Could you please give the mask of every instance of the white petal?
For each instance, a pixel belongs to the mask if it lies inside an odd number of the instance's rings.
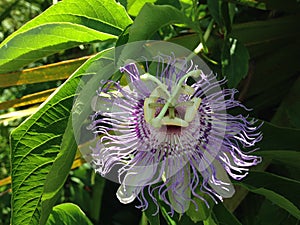
[[[116,192],[117,197],[121,203],[126,204],[133,202],[137,196],[140,192],[141,191],[141,187],[133,186],[127,186],[123,184],[118,188],[117,194]]]
[[[151,158],[150,154],[146,154],[143,159],[140,163],[133,166],[127,171],[125,175],[121,185],[118,190],[116,194],[121,203],[127,204],[133,201],[141,191],[143,187],[153,183],[155,183],[161,180],[157,173],[157,166],[155,163],[155,158]]]
[[[151,157],[145,157],[140,163],[133,166],[129,169],[121,182],[125,185],[128,186],[144,186],[158,182],[157,180],[158,176],[157,171],[158,166],[156,161],[155,163],[155,158]],[[151,154],[146,154],[149,155]]]

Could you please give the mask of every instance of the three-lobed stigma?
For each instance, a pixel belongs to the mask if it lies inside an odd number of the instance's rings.
[[[193,70],[182,77],[177,83],[171,90],[171,92],[168,91],[167,86],[154,76],[148,73],[143,74],[141,77],[142,80],[149,81],[153,81],[157,86],[152,92],[149,97],[145,99],[144,104],[144,117],[147,123],[151,125],[156,128],[160,128],[164,125],[187,127],[189,124],[195,117],[200,106],[201,102],[201,98],[195,97],[187,101],[178,101],[181,94],[182,95],[192,95],[195,91],[193,87],[183,84],[186,79],[190,77],[197,78],[201,75],[202,71],[200,70]],[[184,109],[182,113],[178,113],[178,108]]]

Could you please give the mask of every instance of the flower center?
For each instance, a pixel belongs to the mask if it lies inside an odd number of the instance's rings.
[[[168,91],[168,87],[157,78],[148,73],[143,74],[141,77],[142,80],[148,80],[152,81],[158,85],[152,92],[149,97],[145,99],[144,104],[144,117],[147,123],[151,125],[156,128],[159,128],[164,125],[169,126],[187,127],[194,118],[197,112],[201,102],[201,98],[194,97],[188,101],[180,102],[178,100],[181,94],[187,95],[191,95],[196,91],[192,87],[185,84],[184,83],[187,78],[190,77],[198,78],[202,72],[201,70],[194,70],[181,77],[175,86],[171,88],[171,92]],[[182,107],[184,112],[180,114],[179,112]]]

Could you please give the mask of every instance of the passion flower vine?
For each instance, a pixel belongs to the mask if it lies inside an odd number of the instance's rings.
[[[197,198],[201,199],[208,205],[202,193],[206,193],[217,203],[225,198],[231,198],[235,191],[229,177],[239,181],[246,176],[250,167],[259,163],[262,159],[242,150],[248,148],[252,151],[256,142],[261,141],[262,135],[258,130],[260,125],[256,126],[257,121],[248,119],[242,115],[228,115],[227,110],[236,107],[246,108],[238,101],[234,99],[236,89],[218,89],[226,80],[216,81],[216,76],[212,74],[205,74],[190,60],[176,58],[172,56],[159,55],[155,58],[156,63],[149,65],[147,60],[144,64],[144,72],[142,64],[131,62],[121,67],[120,71],[128,77],[129,85],[123,86],[119,82],[107,81],[103,83],[92,103],[96,112],[92,117],[92,122],[90,128],[98,138],[98,143],[92,150],[92,162],[95,166],[95,170],[103,176],[109,176],[110,173],[117,177],[120,186],[117,192],[118,199],[123,203],[130,203],[137,199],[141,202],[140,208],[145,209],[149,206],[144,194],[147,192],[155,204],[159,207],[158,200],[165,202],[170,208],[172,216],[174,212],[183,213],[187,211],[191,203],[197,205],[193,199]],[[156,71],[156,75],[149,72]],[[156,65],[155,71],[152,65]]]

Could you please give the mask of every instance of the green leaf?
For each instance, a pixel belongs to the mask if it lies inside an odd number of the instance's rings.
[[[72,100],[74,93],[68,90],[68,85],[59,88],[54,98],[52,98],[38,111],[12,132],[11,137],[11,143],[12,151],[11,155],[12,173],[12,224],[39,224],[39,218],[41,214],[41,208],[40,204],[46,178],[60,150],[60,145],[63,138],[69,117],[69,109],[72,105]],[[59,172],[57,179],[64,181],[67,175]],[[70,158],[64,163],[67,168],[74,159]],[[70,148],[70,153],[74,150]]]
[[[199,40],[199,36],[194,34],[190,35],[190,34],[188,35],[184,35],[177,37],[173,38],[169,40],[168,41],[182,46],[192,51],[197,47]]]
[[[214,220],[210,215],[204,222],[203,220],[203,225],[217,225]]]
[[[160,205],[160,207],[162,214],[166,221],[168,225],[176,225],[176,223],[175,218],[172,218],[169,214],[167,210],[164,206]]]
[[[280,106],[277,110],[276,113],[272,119],[272,123],[276,124],[276,125],[288,127],[300,128],[300,91],[299,93],[300,87],[300,78],[298,78],[292,87],[289,91],[288,95],[285,97]]]
[[[42,204],[42,211],[40,219],[40,224],[44,224],[46,222],[54,204],[55,204],[59,195],[61,188],[62,188],[68,174],[72,165],[76,152],[77,148],[77,144],[73,133],[72,126],[72,119],[70,115],[68,123],[61,141],[60,151],[55,159],[49,172],[46,177],[44,184],[44,188],[42,198],[41,200]]]
[[[170,5],[175,7],[179,9],[183,8],[181,6],[181,2],[178,0],[157,0],[155,3],[155,5]]]
[[[149,204],[147,209],[144,212],[147,218],[147,219],[150,223],[150,225],[160,225],[160,221],[159,212],[157,207],[158,207],[153,201],[148,192],[149,191],[145,191],[144,193],[146,200],[147,198],[148,204]]]
[[[255,73],[252,73],[251,80],[247,81],[249,89],[247,91],[247,101],[245,104],[249,107],[253,107],[256,111],[260,112],[259,117],[264,118],[269,118],[265,116],[272,116],[275,110],[287,94],[297,79],[297,74],[300,69],[300,65],[297,60],[300,56],[300,52],[297,47],[300,43],[299,36],[295,36],[288,39],[281,39],[279,44],[273,43],[276,48],[273,47],[273,51],[260,57],[255,59],[255,64],[253,64],[252,69],[255,69]],[[262,44],[260,49],[265,49]],[[280,44],[282,43],[286,44],[283,46]]]
[[[246,77],[248,70],[248,62],[250,57],[247,48],[245,48],[241,42],[236,39],[232,38],[229,38],[225,43],[223,48],[222,55],[222,68],[223,76],[225,76],[228,80],[228,86],[232,88],[233,87],[237,87],[237,86],[242,79]]]
[[[84,0],[80,1],[74,0],[66,0],[54,5],[37,17],[26,24],[1,43],[0,48],[0,73],[16,70],[29,63],[46,56],[84,43],[114,39],[132,22],[125,10],[122,6],[114,1],[106,0],[102,1],[92,0]]]
[[[221,203],[214,205],[213,212],[213,213],[216,218],[215,222],[219,225],[241,225],[241,224],[235,216],[226,209],[222,203]]]
[[[263,172],[252,171],[242,182],[235,182],[236,184],[244,187],[248,190],[257,194],[263,195],[269,200],[280,207],[284,209],[290,213],[296,218],[300,219],[300,211],[298,207],[300,207],[300,197],[298,194],[300,187],[300,182],[298,181],[276,175],[271,173]]]
[[[277,193],[285,197],[289,200],[294,203],[299,207],[300,207],[300,197],[297,193],[297,192],[300,188],[300,182],[295,180],[280,176],[270,173],[265,172],[251,171],[252,172],[248,174],[246,178],[244,178],[242,183],[254,187],[259,188],[263,188],[268,189]]]
[[[184,24],[198,31],[198,29],[189,18],[186,17],[181,11],[174,7],[166,5],[153,5],[147,3],[143,7],[130,28],[129,35],[129,42],[131,42],[150,39],[155,32],[160,28],[167,25],[174,24]]]
[[[220,7],[221,1],[219,0],[208,0],[207,3],[208,8],[210,13],[216,22],[221,26],[223,25],[223,22],[221,18]]]
[[[31,225],[42,224],[47,219],[50,209],[53,205],[59,191],[67,176],[77,148],[70,122],[70,115],[76,91],[82,76],[89,77],[90,74],[97,74],[99,79],[107,80],[110,75],[106,71],[103,62],[106,52],[102,52],[89,60],[59,88],[51,96],[42,106],[38,111],[12,132],[11,139],[12,189],[12,225],[18,224]],[[92,95],[86,98],[86,102],[92,99]],[[82,123],[79,116],[77,123]],[[94,85],[100,85],[96,81]],[[79,130],[75,130],[76,135]]]
[[[128,14],[130,14],[132,16],[137,16],[143,6],[147,3],[153,3],[157,1],[158,0],[127,0],[127,8]]]
[[[256,151],[255,154],[263,157],[264,158],[271,159],[273,163],[289,166],[300,169],[300,165],[299,161],[300,157],[300,150],[299,148],[298,152],[294,151],[288,151],[280,150],[274,151],[270,150],[266,151]]]
[[[52,212],[50,215],[48,220],[46,224],[49,225],[71,225],[75,224],[86,225],[92,225],[92,223],[88,218],[78,206],[72,203],[63,203],[65,204],[61,204],[54,207]]]
[[[298,22],[300,18],[300,14],[295,14],[297,15],[279,17],[279,18],[260,21],[253,21],[245,23],[234,24],[232,28],[231,36],[241,41],[249,50],[251,57],[263,56],[263,62],[267,59],[264,55],[271,52],[274,53],[280,53],[279,49],[286,46],[291,43],[295,44],[299,39],[300,31]],[[278,67],[274,67],[274,60],[270,56],[270,60],[274,68],[278,69]],[[289,64],[284,57],[282,60],[282,64],[285,63]],[[259,74],[260,79],[265,77]],[[263,81],[261,85],[266,85]]]
[[[300,65],[297,60],[300,56],[300,52],[296,46],[299,46],[300,40],[300,31],[298,22],[300,18],[298,13],[297,15],[279,17],[279,18],[260,21],[254,21],[246,23],[234,25],[231,35],[232,36],[242,41],[249,50],[252,60],[251,67],[249,71],[249,79],[245,80],[243,99],[247,99],[244,104],[251,108],[255,108],[256,114],[257,117],[264,118],[269,120],[275,110],[271,110],[278,106],[289,91],[291,87],[297,79],[297,73],[300,69]]]
[[[300,210],[291,202],[284,197],[280,195],[275,192],[263,188],[255,189],[251,189],[248,185],[248,190],[254,193],[265,196],[265,197],[273,203],[289,212],[292,215],[298,219],[300,219]]]
[[[210,215],[210,211],[211,211],[204,202],[204,201],[198,198],[193,198],[193,199],[198,206],[198,207],[197,211],[195,205],[191,203],[189,208],[187,212],[186,213],[194,223],[196,223],[200,221],[203,221],[208,219]],[[213,205],[212,203],[211,205]]]
[[[283,209],[274,204],[270,201],[265,198],[261,198],[261,201],[257,201],[257,195],[254,195],[258,204],[254,205],[257,206],[252,211],[256,210],[255,214],[250,215],[248,216],[248,221],[251,220],[252,219],[252,221],[247,223],[250,225],[253,224],[267,224],[278,225],[287,224],[296,225],[297,223],[297,219],[289,215],[289,213]],[[249,204],[249,208],[245,209],[246,211],[247,209],[247,216],[250,207],[254,207],[255,206]],[[250,219],[249,217],[251,216],[253,217]]]
[[[300,143],[298,139],[300,136],[300,129],[294,129],[282,127],[277,126],[267,122],[264,122],[262,127],[260,129],[263,135],[263,139],[256,145],[262,150],[283,150],[281,149],[288,150],[292,150],[299,151],[300,147]]]
[[[40,25],[15,36],[10,40],[1,44],[0,47],[0,72],[3,73],[19,69],[22,66],[29,64],[29,63],[41,58],[66,49],[77,46],[83,43],[98,41],[102,41],[116,38],[116,36],[100,32],[77,24],[66,22],[53,22],[46,24]]]

